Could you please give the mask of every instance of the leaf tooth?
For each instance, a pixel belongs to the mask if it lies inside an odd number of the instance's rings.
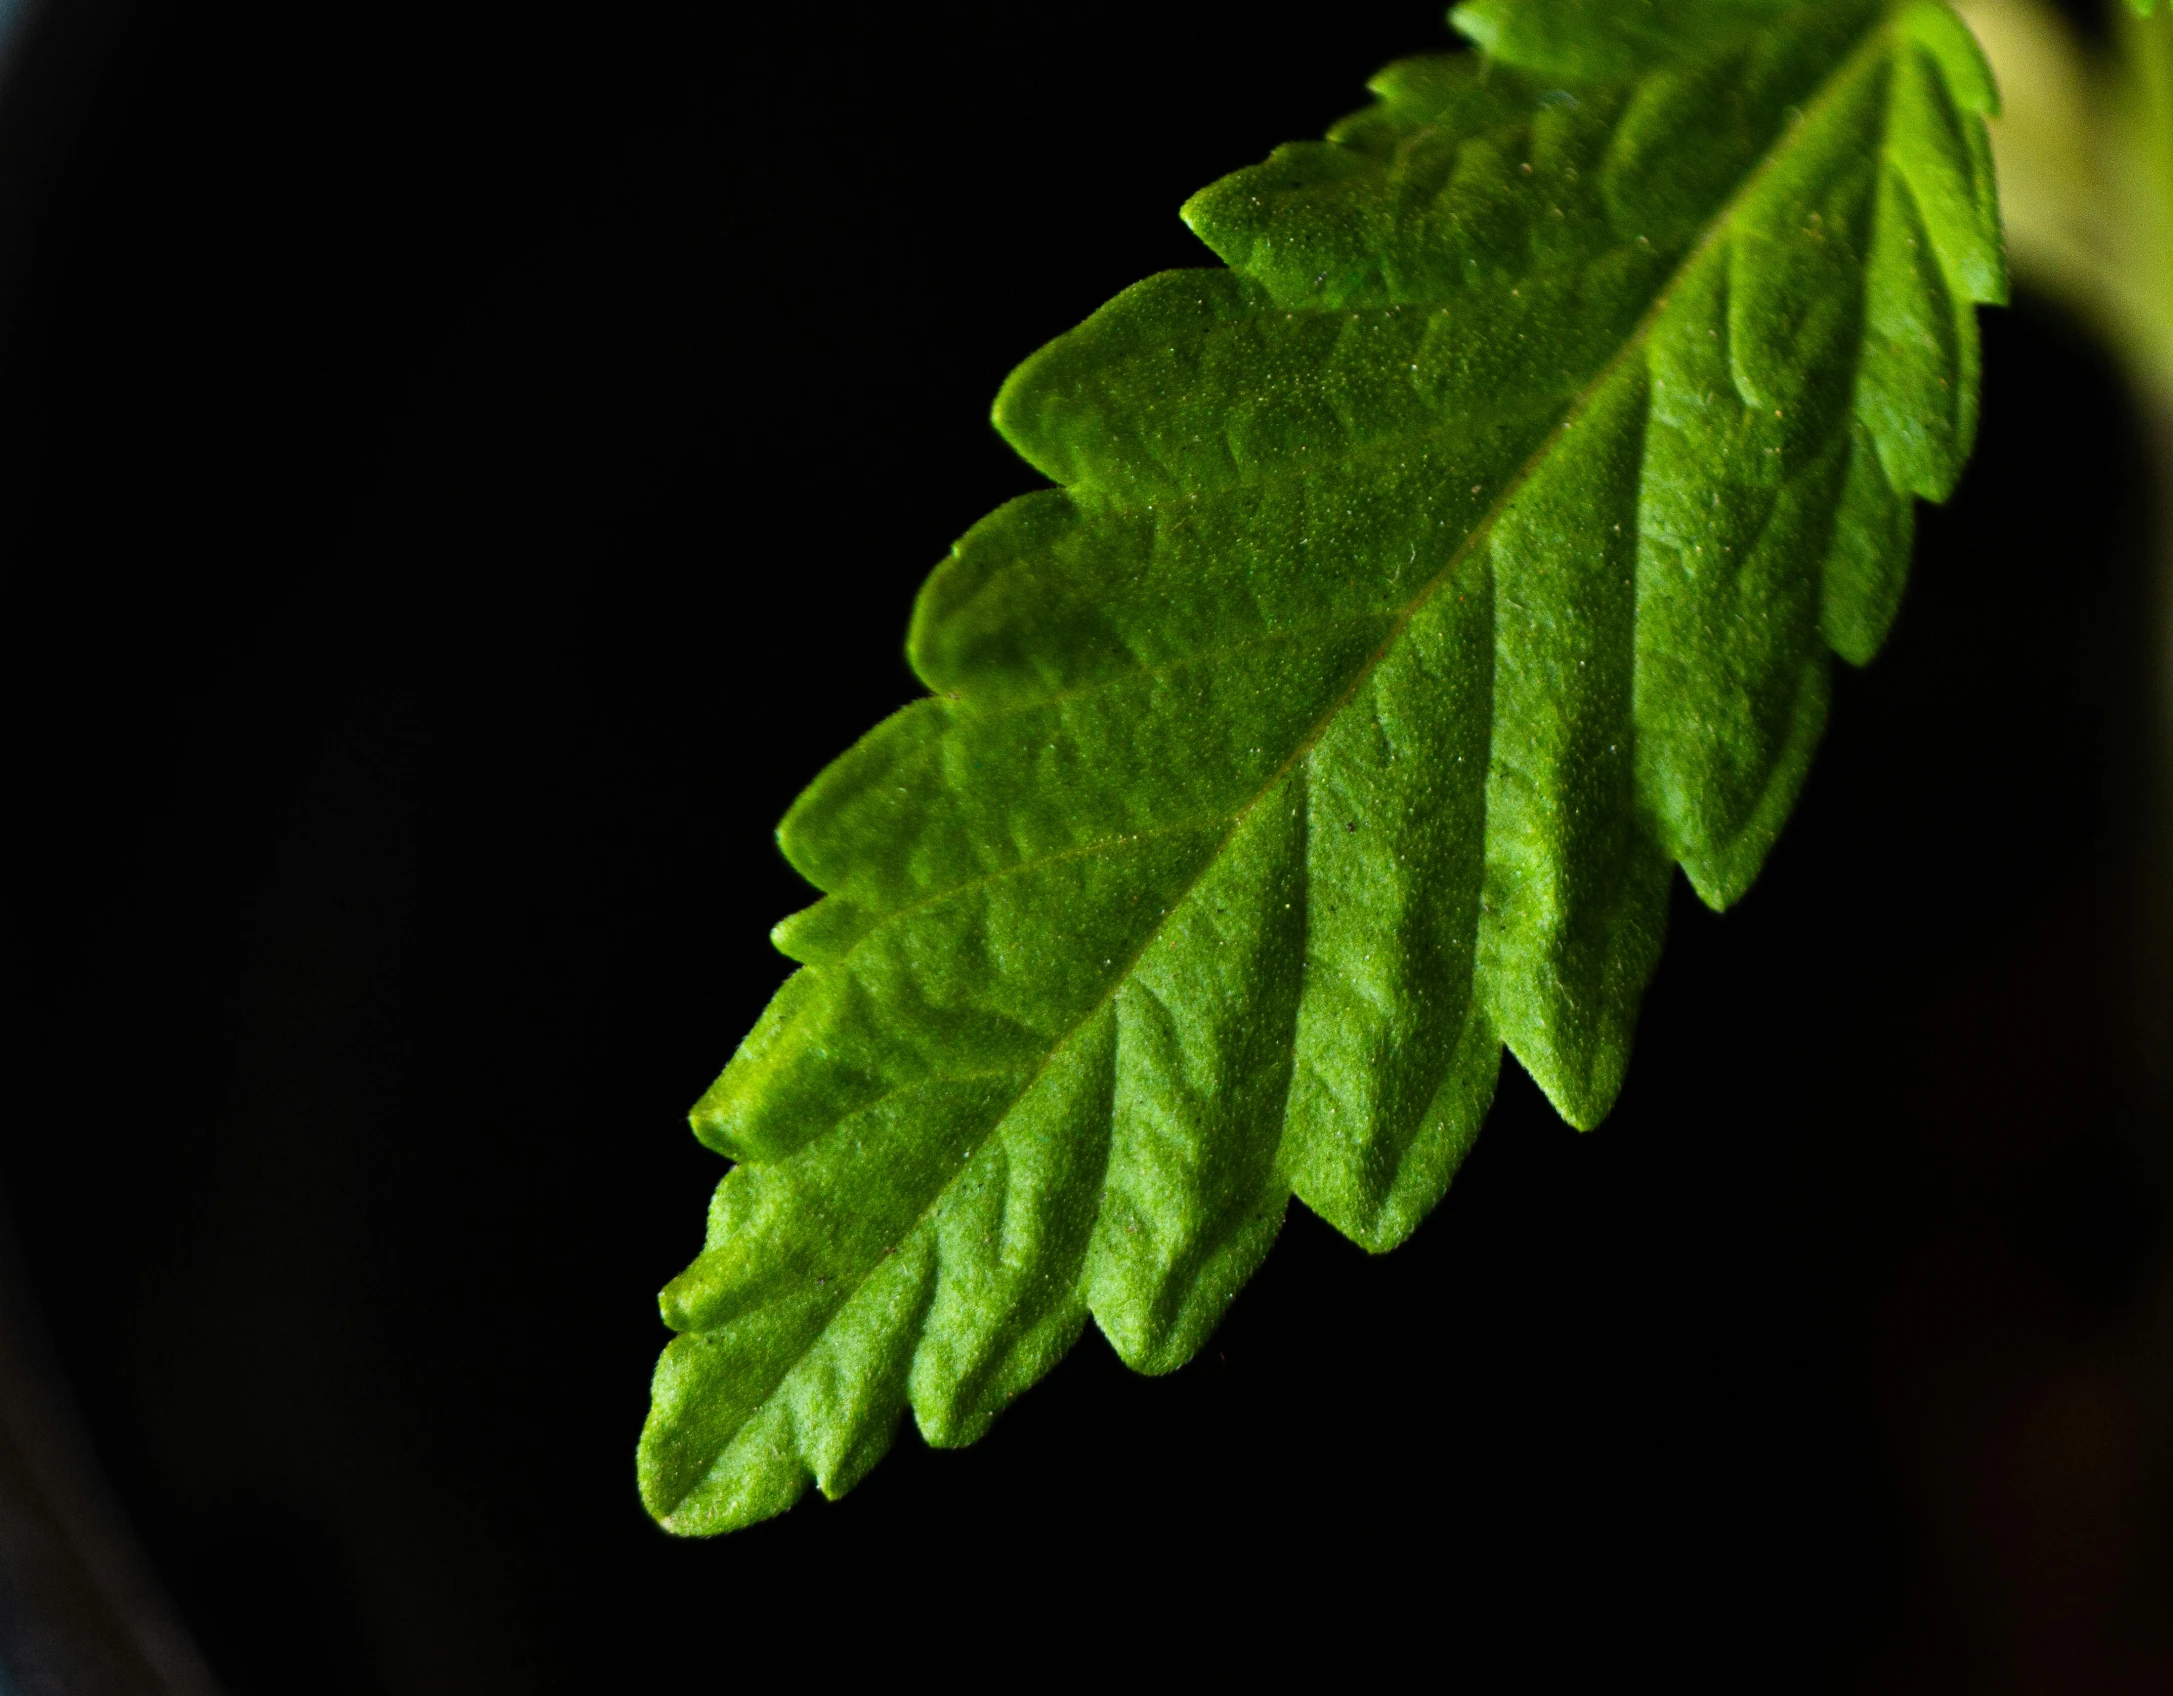
[[[1192,1356],[1275,1238],[1288,1194],[1275,1157],[1291,1071],[1305,921],[1304,771],[1295,765],[1239,820],[1225,847],[1165,921],[1161,934],[1116,992],[1116,1076],[1110,1166],[1083,1276],[1093,1316],[1122,1358],[1142,1371],[1170,1371]]]
[[[1076,1290],[1108,1140],[1114,1016],[1107,1008],[1075,1033],[1023,1089],[998,1085],[979,1102],[1011,1102],[991,1133],[976,1129],[972,1097],[913,1095],[885,1105],[881,1121],[841,1126],[849,1140],[769,1168],[739,1167],[721,1187],[711,1250],[668,1294],[728,1273],[704,1265],[727,1255],[743,1272],[732,1304],[673,1313],[674,1321],[705,1326],[667,1350],[642,1462],[652,1509],[677,1531],[721,1531],[783,1510],[814,1480],[830,1496],[842,1495],[883,1453],[909,1396],[931,1442],[971,1442],[1006,1402],[1062,1357],[1086,1317]],[[870,1184],[850,1170],[885,1172],[890,1209],[867,1207]],[[973,1144],[955,1167],[945,1153],[959,1139]]]
[[[761,1152],[786,1152],[812,1132],[801,1129],[803,1107],[817,1115],[828,1102],[826,1097],[806,1101],[806,1057],[809,1049],[818,1045],[835,1012],[834,998],[846,981],[839,974],[804,966],[785,980],[718,1078],[690,1112],[690,1125],[703,1144],[736,1160]]]
[[[711,1534],[743,1527],[786,1510],[815,1482],[832,1499],[843,1494],[886,1453],[905,1404],[906,1371],[935,1280],[932,1248],[918,1232],[883,1259],[840,1305],[809,1297],[759,1310],[728,1326],[675,1338],[660,1361],[638,1460],[645,1501],[667,1528],[683,1534]]]
[[[1499,1046],[1488,1033],[1466,1041],[1475,1022],[1474,957],[1484,862],[1486,769],[1493,612],[1484,560],[1469,557],[1452,588],[1432,595],[1307,756],[1307,961],[1281,1158],[1300,1200],[1375,1253],[1402,1241],[1438,1199],[1474,1135],[1491,1093]]]
[[[846,1114],[787,1157],[741,1163],[723,1178],[712,1202],[704,1253],[666,1288],[663,1305],[667,1322],[680,1329],[711,1329],[780,1305],[814,1301],[809,1324],[818,1325],[898,1242],[968,1153],[991,1132],[1024,1084],[1025,1068],[920,1078]]]
[[[1133,499],[1177,495],[1208,482],[1231,480],[1217,441],[1199,441],[1183,425],[1185,388],[1214,381],[1227,360],[1221,344],[1232,331],[1241,333],[1268,303],[1264,291],[1229,269],[1190,269],[1162,272],[1123,291],[1077,327],[1039,349],[1008,376],[991,411],[996,429],[1029,463],[1059,484],[1083,491],[1108,491]]]
[[[1570,83],[1629,77],[1725,51],[1764,29],[1785,30],[1794,14],[1826,12],[1858,17],[1870,9],[1871,0],[1805,6],[1794,0],[1705,0],[1692,4],[1543,5],[1524,0],[1466,0],[1451,11],[1452,24],[1499,63],[1521,67]]]
[[[1872,433],[1887,479],[1895,488],[1938,502],[1950,493],[1974,434],[1977,344],[1973,310],[1950,291],[1910,183],[1891,163],[1881,174],[1872,249],[1867,266],[1865,335],[1855,409]]]
[[[1567,1120],[1588,1129],[1603,1118],[1621,1084],[1640,998],[1664,933],[1669,865],[1639,813],[1634,784],[1635,527],[1648,387],[1644,364],[1634,359],[1616,367],[1578,423],[1579,451],[1549,455],[1496,523],[1489,542],[1496,611],[1484,902],[1478,947],[1488,1020]]]
[[[908,1374],[937,1284],[935,1249],[924,1222],[866,1276],[796,1364],[777,1395],[789,1411],[792,1445],[825,1497],[836,1500],[861,1479],[888,1450],[906,1406]]]
[[[1837,507],[1832,545],[1822,570],[1822,631],[1834,651],[1854,666],[1867,665],[1881,647],[1896,614],[1906,583],[1913,541],[1914,501],[1907,492],[1897,492],[1889,483],[1868,427],[1858,419],[1851,426],[1847,468]]]
[[[1484,91],[1479,57],[1468,53],[1413,56],[1390,64],[1368,81],[1367,87],[1380,101],[1376,108],[1347,119],[1330,131],[1330,138],[1342,143],[1348,127],[1377,114],[1388,117],[1401,131],[1432,125],[1448,117],[1456,106]]]
[[[1281,754],[1336,696],[1379,636],[1380,616],[1325,620],[1303,627],[1265,630],[1257,609],[1249,622],[1258,635],[1011,708],[976,711],[935,702],[938,712],[895,714],[826,770],[796,803],[780,834],[794,861],[831,889],[878,913],[895,911],[1056,856],[1094,852],[1138,833],[1191,820],[1230,817],[1278,768]]]
[[[1970,301],[2004,303],[2008,284],[1984,124],[1977,112],[1958,109],[1952,84],[1931,51],[1911,43],[1897,52],[1887,139],[1888,150],[1910,186],[1952,291]]]
[[[1749,886],[1791,805],[1824,720],[1819,568],[1830,547],[1833,508],[1845,455],[1851,358],[1843,353],[1825,378],[1840,400],[1795,406],[1838,440],[1790,440],[1790,428],[1756,400],[1744,400],[1730,374],[1741,358],[1732,346],[1744,276],[1740,253],[1714,249],[1682,277],[1649,342],[1652,401],[1642,467],[1638,532],[1635,699],[1639,796],[1663,846],[1709,905],[1725,908]],[[1841,212],[1828,201],[1836,226],[1821,239],[1851,243]]]
[[[836,964],[879,922],[880,914],[839,897],[826,897],[774,925],[770,939],[779,952],[803,964]]]
[[[1825,726],[1830,692],[1829,664],[1822,650],[1805,655],[1796,673],[1796,689],[1780,744],[1764,764],[1765,783],[1750,811],[1730,834],[1717,835],[1682,854],[1681,863],[1694,891],[1715,911],[1725,910],[1745,893],[1757,876],[1796,803]]]
[[[1910,0],[1896,15],[1897,30],[1934,59],[1956,103],[1969,114],[1986,117],[1999,115],[1999,93],[1988,59],[1966,23],[1945,0]]]
[[[1051,1368],[1068,1350],[1086,1320],[1086,1304],[1078,1289],[1108,1158],[1115,1080],[1116,1012],[1107,1004],[1068,1038],[1009,1112],[976,1161],[975,1186],[962,1175],[952,1188],[966,1191],[929,1226],[936,1248],[936,1289],[911,1367],[910,1400],[922,1433],[933,1446],[955,1446],[975,1441],[1008,1402]]]
[[[706,1535],[736,1529],[784,1511],[802,1496],[811,1478],[792,1443],[787,1410],[767,1403],[772,1348],[753,1319],[724,1329],[676,1337],[661,1354],[652,1380],[650,1409],[637,1452],[637,1476],[645,1507],[668,1529],[682,1535]]]
[[[1843,425],[1850,399],[1846,374],[1853,366],[1863,323],[1862,272],[1880,155],[1863,142],[1880,134],[1888,103],[1890,58],[1866,56],[1823,94],[1819,123],[1802,125],[1793,141],[1759,177],[1729,220],[1726,244],[1729,272],[1725,339],[1735,388],[1746,406],[1775,416],[1784,470],[1822,454]]]

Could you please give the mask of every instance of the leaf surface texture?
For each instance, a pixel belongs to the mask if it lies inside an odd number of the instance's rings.
[[[1159,1373],[1191,1357],[1272,1244],[1292,1194],[1369,1250],[1399,1244],[1440,1198],[1486,1114],[1505,1044],[1574,1125],[1596,1125],[1620,1089],[1641,995],[1660,950],[1672,866],[1715,908],[1748,888],[1797,796],[1826,715],[1829,653],[1861,665],[1882,643],[1906,578],[1914,498],[1943,499],[1970,448],[1979,385],[1975,306],[2005,292],[1984,116],[1995,95],[1974,43],[1945,6],[1849,0],[1479,0],[1453,15],[1477,49],[1398,62],[1374,80],[1372,107],[1197,194],[1183,215],[1223,265],[1150,277],[1021,365],[996,401],[996,427],[1055,486],[1002,506],[963,537],[919,597],[908,652],[932,694],[879,726],[815,780],[780,827],[783,850],[823,897],[774,933],[799,966],[692,1116],[698,1136],[729,1159],[701,1254],[661,1297],[671,1327],[638,1460],[645,1501],[676,1532],[725,1531],[858,1481],[909,1410],[931,1444],[970,1443],[1094,1321],[1128,1364]]]

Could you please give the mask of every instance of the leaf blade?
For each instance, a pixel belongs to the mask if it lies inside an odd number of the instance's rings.
[[[1676,863],[1715,907],[1749,887],[1792,805],[1824,720],[1828,648],[1863,664],[1884,636],[1906,569],[1909,497],[1949,490],[1975,423],[1974,303],[2001,292],[1978,119],[1992,97],[1936,6],[1682,0],[1633,32],[1567,0],[1504,0],[1457,13],[1498,56],[1410,61],[1377,77],[1375,108],[1194,196],[1184,215],[1230,268],[1151,277],[1014,372],[993,417],[1024,457],[1065,486],[1006,505],[965,537],[917,603],[908,653],[936,696],[892,718],[816,780],[779,835],[824,900],[779,928],[780,946],[805,962],[694,1115],[703,1140],[745,1162],[720,1185],[708,1249],[664,1297],[675,1326],[640,1454],[645,1500],[673,1530],[725,1530],[859,1478],[909,1406],[931,1442],[969,1441],[1093,1319],[1131,1365],[1161,1372],[1190,1357],[1271,1244],[1291,1192],[1369,1249],[1393,1247],[1438,1199],[1483,1118],[1505,1042],[1573,1124],[1597,1124],[1619,1090]]]

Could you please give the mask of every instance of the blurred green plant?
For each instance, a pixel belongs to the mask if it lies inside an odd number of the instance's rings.
[[[1825,721],[1830,653],[1865,664],[1892,622],[1907,570],[1914,500],[1950,492],[1975,432],[1976,308],[2007,289],[1989,139],[1995,82],[1968,28],[1937,0],[1476,0],[1451,15],[1475,50],[1402,61],[1374,79],[1372,107],[1200,192],[1183,216],[1224,265],[1150,277],[1020,366],[997,398],[995,426],[1055,487],[1010,503],[970,530],[920,594],[908,654],[932,694],[863,737],[794,804],[779,842],[823,898],[774,932],[799,966],[692,1116],[697,1136],[729,1159],[700,1256],[661,1296],[670,1327],[638,1459],[644,1501],[675,1532],[720,1532],[851,1486],[882,1455],[907,1408],[931,1444],[970,1443],[1094,1321],[1131,1366],[1166,1372],[1193,1355],[1271,1244],[1292,1194],[1369,1250],[1399,1244],[1440,1197],[1484,1118],[1505,1045],[1574,1125],[1596,1125],[1620,1087],[1676,864],[1716,909],[1749,887],[1792,806]],[[2017,90],[2002,141],[2016,256],[2078,300],[2173,394],[2168,16],[2132,17],[2119,71],[2093,66],[2042,10],[2003,0],[1970,11]]]
[[[2113,9],[2113,52],[2088,50],[2062,14],[2043,0],[1966,0],[1961,9],[1996,69],[2003,109],[1992,128],[2008,247],[2017,274],[2078,310],[2122,356],[2139,389],[2160,411],[2173,411],[2173,10],[2142,0]]]

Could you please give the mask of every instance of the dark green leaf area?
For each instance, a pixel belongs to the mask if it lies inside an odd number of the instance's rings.
[[[783,850],[823,897],[775,932],[799,967],[693,1115],[698,1135],[730,1158],[701,1256],[665,1291],[666,1349],[639,1464],[649,1507],[675,1531],[727,1530],[861,1477],[908,1409],[932,1444],[969,1442],[1093,1322],[1131,1365],[1162,1372],[1191,1356],[1270,1245],[1292,1194],[1370,1250],[1402,1242],[1440,1197],[1483,1120],[1506,1044],[1573,1124],[1597,1124],[1620,1087],[1676,864],[1716,908],[1749,887],[1795,801],[1825,720],[1829,653],[1868,662],[1891,622],[1906,575],[1913,499],[1948,493],[1974,432],[1976,304],[2004,291],[1984,114],[1993,92],[1965,30],[1943,5],[1811,0],[1486,0],[1455,15],[1485,50],[1391,66],[1366,113],[1203,190],[1184,215],[1225,266],[1150,277],[1018,368],[996,402],[996,425],[1054,483],[975,525],[921,593],[908,652],[932,694],[873,731],[812,784],[780,828]]]

